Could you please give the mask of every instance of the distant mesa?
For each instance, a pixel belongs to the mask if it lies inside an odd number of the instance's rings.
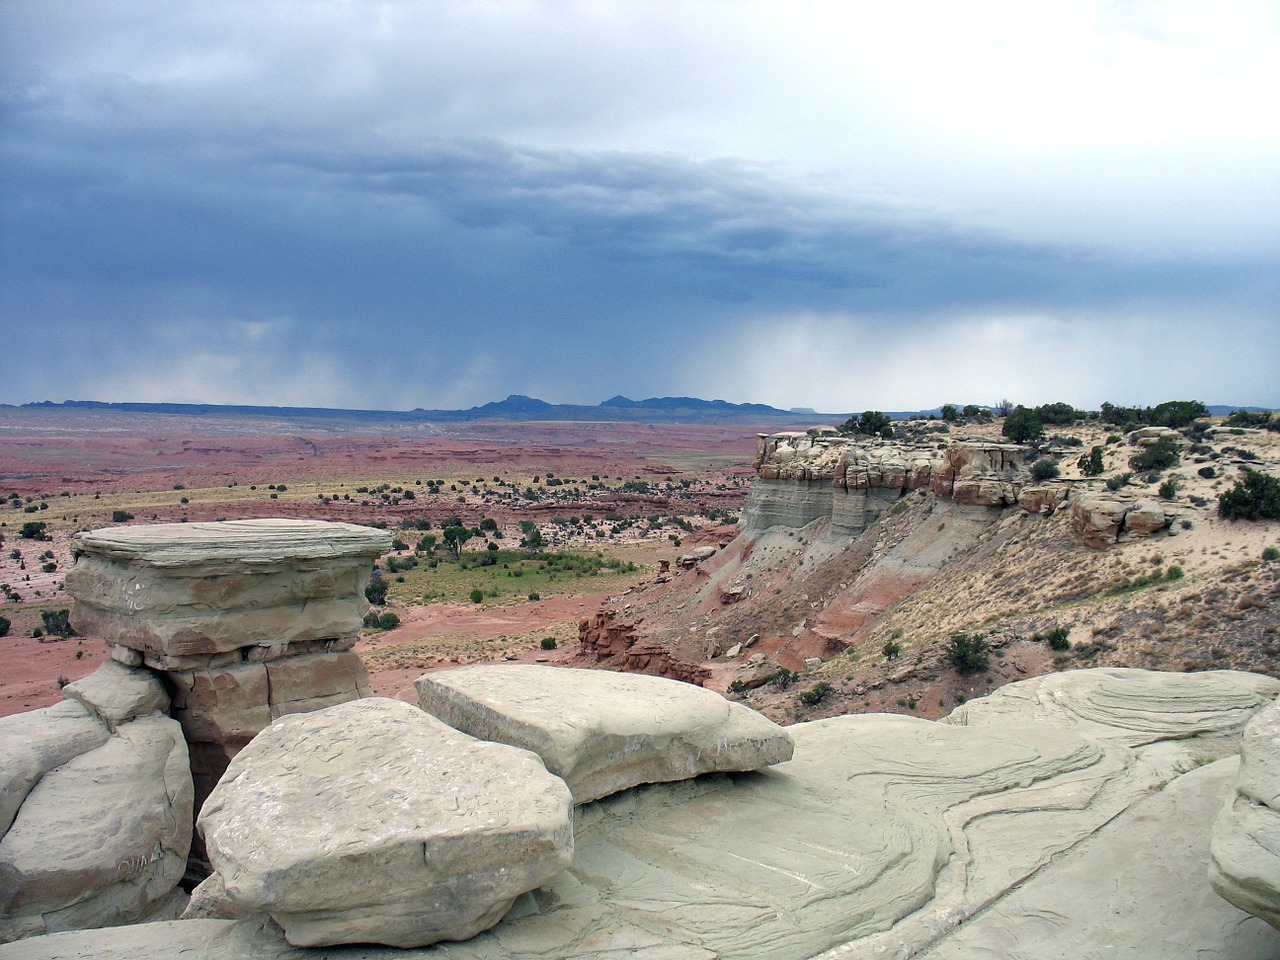
[[[618,395],[596,405],[555,404],[529,396],[513,394],[501,400],[462,410],[414,409],[409,411],[363,410],[314,407],[301,407],[68,400],[58,403],[50,401],[22,404],[23,410],[85,410],[159,415],[265,417],[301,420],[351,421],[378,423],[464,422],[489,419],[536,421],[616,421],[686,423],[708,423],[773,421],[798,426],[843,421],[847,413],[819,414],[808,408],[790,411],[755,403],[736,404],[723,400],[706,400],[690,397],[661,397],[637,401]]]

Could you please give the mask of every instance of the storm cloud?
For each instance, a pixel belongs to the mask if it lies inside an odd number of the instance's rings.
[[[83,3],[13,0],[0,8],[1,319],[6,345],[0,403],[45,399],[166,400],[404,408],[468,406],[518,391],[558,402],[596,402],[608,396],[694,395],[837,411],[993,401],[1154,402],[1173,396],[1280,407],[1279,138],[1264,91],[1280,87],[1280,26],[1272,4],[1071,4],[1037,15],[1021,4],[979,3],[961,21],[947,4],[916,4],[897,16],[869,4],[765,4],[482,3]]]

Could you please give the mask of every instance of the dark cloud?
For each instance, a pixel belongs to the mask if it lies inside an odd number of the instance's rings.
[[[799,316],[821,316],[823,331],[928,335],[960,317],[1150,315],[1164,336],[1183,337],[1187,310],[1200,307],[1275,330],[1280,259],[1274,246],[1241,252],[1160,250],[1155,242],[1118,250],[1100,221],[1095,242],[960,215],[945,205],[865,190],[841,171],[799,171],[791,162],[600,145],[569,130],[607,127],[609,94],[638,120],[671,109],[669,81],[650,90],[609,69],[605,49],[638,67],[645,37],[627,39],[625,24],[591,24],[608,38],[558,73],[534,76],[550,62],[535,37],[566,54],[591,46],[539,14],[526,23],[537,37],[480,31],[467,4],[387,7],[418,26],[419,51],[378,22],[378,7],[204,4],[146,6],[54,3],[49,9],[77,15],[60,22],[35,3],[5,7],[0,130],[0,308],[7,340],[39,336],[71,385],[61,392],[101,399],[189,399],[308,403],[309,389],[348,406],[436,406],[480,402],[515,391],[587,403],[614,394],[699,393],[687,359]],[[1280,403],[1258,365],[1277,360],[1275,349],[1214,344],[1213,363],[1242,363],[1248,401]],[[733,399],[808,405],[802,369],[781,386],[726,372],[719,393]],[[45,398],[46,377],[8,368],[0,402]],[[687,57],[688,35],[675,30],[672,56]],[[699,88],[730,99],[724,78]],[[101,51],[90,41],[99,31],[114,41]],[[1096,337],[1099,326],[1080,322],[1081,336]],[[918,403],[935,402],[924,383]]]

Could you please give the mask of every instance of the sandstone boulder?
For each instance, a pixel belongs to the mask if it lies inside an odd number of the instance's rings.
[[[27,796],[8,831],[0,842],[0,941],[51,931],[104,926],[138,919],[173,890],[184,873],[191,836],[192,792],[186,746],[177,722],[154,714],[125,723],[99,746],[77,756],[45,774]]]
[[[93,673],[62,688],[64,698],[79,702],[98,716],[113,730],[119,724],[158,711],[166,714],[170,706],[170,699],[157,675],[150,670],[125,666],[114,660],[107,660]]]
[[[77,602],[72,616],[78,631],[141,652],[147,665],[166,670],[209,665],[208,657],[254,646],[272,649],[356,635],[368,605],[363,594],[375,560],[391,546],[390,533],[354,525],[305,520],[266,519],[119,527],[77,534],[71,543],[76,562],[65,578],[66,589]]]
[[[1133,537],[1145,537],[1164,529],[1171,521],[1165,510],[1159,503],[1149,500],[1139,500],[1126,513],[1124,517],[1124,530]]]
[[[1073,531],[1081,537],[1086,546],[1096,549],[1104,549],[1116,543],[1128,506],[1117,500],[1095,495],[1084,494],[1072,497],[1070,519]]]
[[[1209,876],[1215,890],[1229,902],[1280,929],[1280,701],[1276,701],[1252,720],[1244,732],[1239,773],[1235,786],[1213,825]]]
[[[584,803],[640,784],[685,779],[709,772],[756,770],[791,758],[794,745],[786,731],[760,714],[704,688],[659,677],[528,665],[466,667],[422,676],[416,682],[421,708],[452,726],[478,738],[512,744],[539,754],[549,770],[568,782],[576,804]]]
[[[83,704],[73,701],[66,701],[50,707],[0,718],[0,837],[7,832],[27,795],[45,774],[74,758],[105,743],[109,736],[106,726]]]
[[[507,746],[475,740],[403,702],[380,698],[359,700],[274,722],[237,755],[200,814],[199,827],[215,872],[196,902],[229,906],[243,913],[269,912],[292,944],[308,946],[366,942],[408,947],[471,937],[497,922],[518,896],[543,884],[567,867],[573,853],[570,794],[562,781],[548,773],[536,755]]]

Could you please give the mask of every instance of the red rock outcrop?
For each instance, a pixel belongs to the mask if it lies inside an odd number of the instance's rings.
[[[711,670],[705,666],[681,660],[675,657],[656,640],[639,638],[634,624],[617,621],[614,611],[605,610],[579,622],[579,642],[582,653],[592,655],[598,660],[612,659],[614,665],[626,672],[642,673],[665,677],[701,686],[711,677]]]

